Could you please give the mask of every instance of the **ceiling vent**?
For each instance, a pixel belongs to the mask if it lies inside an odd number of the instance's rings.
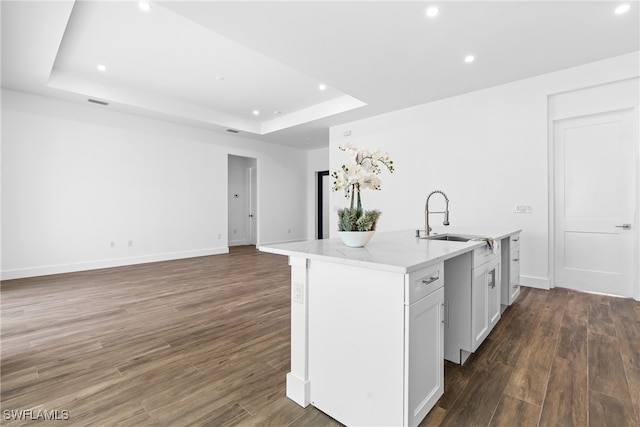
[[[88,103],[89,102],[105,106],[109,105],[108,102],[98,100],[94,99],[88,99]]]
[[[234,129],[228,129],[225,131],[236,134],[240,132],[239,131]]]

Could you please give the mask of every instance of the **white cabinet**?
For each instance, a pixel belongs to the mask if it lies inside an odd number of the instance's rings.
[[[348,425],[389,426],[417,426],[443,393],[444,366],[443,351],[444,339],[443,328],[444,270],[442,262],[408,274],[402,274],[312,260],[308,269],[309,289],[308,300],[309,304],[308,325],[310,403],[342,423]]]
[[[501,242],[496,240],[494,244],[496,249],[492,249],[487,245],[470,252],[445,261],[445,274],[447,278],[445,289],[445,303],[447,307],[444,356],[447,360],[460,364],[464,363],[471,353],[475,352],[480,345],[500,319],[501,313]]]
[[[488,300],[489,302],[488,306],[489,328],[491,331],[501,318],[501,261],[499,257],[487,263],[487,277],[486,277],[489,296]]]
[[[405,364],[406,370],[405,394],[408,398],[405,418],[408,426],[417,426],[427,414],[443,394],[444,388],[443,350],[444,342],[443,304],[444,300],[444,288],[440,288],[405,308],[406,318],[405,322],[408,327],[408,339],[405,340],[407,360]]]
[[[509,297],[509,305],[513,302],[519,294],[520,290],[520,233],[510,236],[510,249],[509,272],[509,289],[508,293]]]
[[[496,256],[489,261],[474,269],[472,280],[472,343],[471,352],[475,351],[488,335],[500,318],[501,314],[500,301],[500,258]]]
[[[515,233],[502,240],[503,244],[502,257],[502,292],[501,301],[503,309],[512,304],[520,292],[520,233]]]

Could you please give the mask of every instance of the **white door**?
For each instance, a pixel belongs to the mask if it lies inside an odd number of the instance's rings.
[[[633,245],[635,192],[633,131],[633,109],[554,121],[554,169],[555,239],[554,246],[555,286],[629,297],[633,297]]]

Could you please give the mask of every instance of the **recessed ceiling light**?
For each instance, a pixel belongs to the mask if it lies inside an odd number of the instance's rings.
[[[439,11],[440,10],[436,7],[429,7],[426,11],[426,15],[429,17],[434,17],[438,15]]]
[[[623,14],[629,11],[630,9],[630,4],[623,4],[616,7],[615,12],[617,14]]]
[[[215,79],[217,81],[224,81],[225,79],[225,77],[223,76],[216,76]]]
[[[282,113],[282,112],[278,110],[274,110],[273,114],[276,115],[281,115]]]
[[[259,110],[253,110],[253,115],[258,116],[260,114]]]
[[[106,66],[102,64],[98,64],[96,67],[99,71],[104,72],[106,71]]]
[[[145,1],[142,1],[138,3],[139,8],[144,11],[149,11],[151,7],[149,3]]]
[[[326,90],[327,87],[326,84],[320,84],[318,87],[318,89],[322,91]]]
[[[468,63],[472,63],[475,59],[476,58],[472,55],[467,55],[464,59],[465,62]]]

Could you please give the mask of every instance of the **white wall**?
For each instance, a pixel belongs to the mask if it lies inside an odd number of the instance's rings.
[[[307,221],[308,226],[307,233],[307,239],[311,240],[316,239],[317,221],[317,172],[329,170],[329,148],[320,148],[322,149],[310,150],[308,152],[308,168],[307,191],[307,200],[308,198],[307,209],[308,214]]]
[[[429,192],[436,189],[444,190],[450,198],[451,224],[458,226],[504,226],[523,229],[521,253],[522,264],[521,269],[523,284],[547,288],[549,284],[548,258],[549,242],[547,125],[548,121],[547,98],[552,94],[638,76],[640,68],[639,54],[635,53],[426,104],[330,128],[330,163],[332,170],[348,159],[336,147],[346,141],[369,148],[379,148],[391,154],[396,168],[394,175],[382,172],[382,191],[363,192],[364,209],[378,208],[384,212],[377,227],[381,230],[415,229],[424,225],[424,201]],[[533,214],[514,214],[514,205],[533,205]],[[347,205],[343,195],[333,193],[332,207]],[[347,129],[353,134],[347,138],[342,135]],[[332,214],[332,230],[337,220]]]
[[[221,253],[228,251],[227,164],[229,154],[258,158],[259,244],[305,238],[307,231],[305,198],[293,197],[307,192],[307,152],[230,135],[112,111],[104,107],[78,104],[2,89],[2,278],[6,279],[151,261]]]

